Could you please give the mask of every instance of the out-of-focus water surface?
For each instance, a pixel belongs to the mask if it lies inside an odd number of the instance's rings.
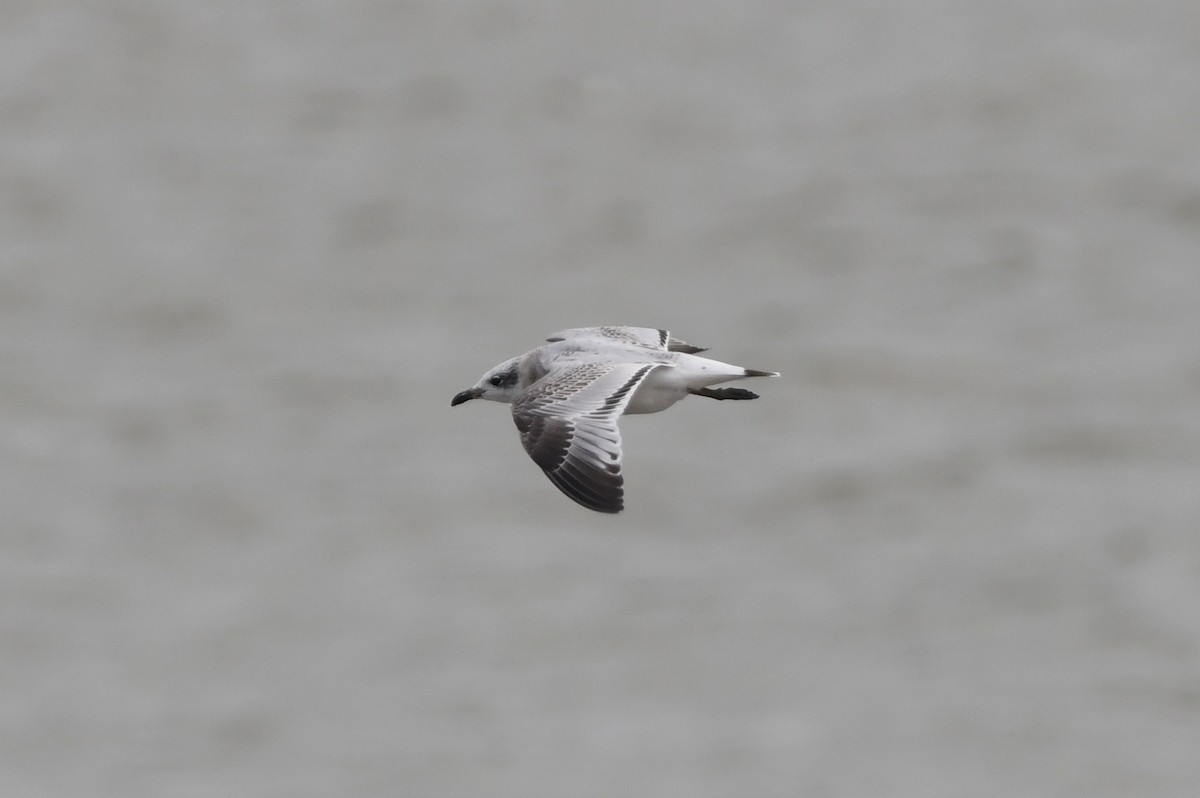
[[[830,3],[236,2],[17,2],[0,9],[0,486],[0,794],[16,796],[915,796],[1196,796],[1200,787],[1200,25],[1194,2]],[[560,496],[523,453],[505,407],[447,402],[491,366],[564,327],[599,323],[661,325],[735,363],[783,372],[754,403],[689,402],[624,422],[628,510],[617,518],[591,514]]]

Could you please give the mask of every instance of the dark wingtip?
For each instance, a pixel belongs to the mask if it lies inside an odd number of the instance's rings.
[[[776,377],[781,375],[777,372],[763,371],[750,369],[744,369],[746,377]]]
[[[576,499],[577,503],[591,510],[606,514],[616,514],[623,511],[623,502],[619,501],[613,504],[598,504],[587,502],[583,502]]]
[[[621,486],[622,478],[616,474],[616,484],[585,483],[561,470],[553,473],[547,471],[547,475],[563,494],[580,505],[594,511],[609,514],[615,514],[623,511],[623,491]]]
[[[594,511],[609,514],[620,513],[623,508],[623,478],[621,474],[607,469],[602,472],[580,473],[568,464],[563,467],[544,472],[551,481],[563,494],[580,505]]]

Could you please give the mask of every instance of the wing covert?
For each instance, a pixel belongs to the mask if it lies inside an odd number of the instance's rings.
[[[533,384],[512,406],[512,413],[524,447],[529,455],[563,493],[581,505],[600,512],[615,513],[623,510],[623,477],[621,473],[621,439],[616,422],[636,388],[658,364],[640,364],[582,363],[555,370]]]
[[[558,332],[547,338],[548,343],[577,339],[603,339],[611,341],[619,341],[656,350],[690,353],[706,351],[705,348],[694,346],[671,336],[668,330],[653,328],[618,326],[603,326],[597,327],[574,328]]]

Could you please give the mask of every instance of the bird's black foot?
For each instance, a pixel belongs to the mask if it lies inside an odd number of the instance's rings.
[[[759,398],[759,395],[751,391],[740,388],[721,388],[717,389],[709,388],[702,388],[690,390],[692,394],[720,400],[747,400]]]

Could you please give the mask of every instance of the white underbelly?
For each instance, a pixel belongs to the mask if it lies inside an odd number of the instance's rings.
[[[624,412],[629,414],[661,412],[687,396],[691,390],[696,390],[715,384],[740,379],[746,376],[746,370],[740,367],[684,353],[670,353],[672,366],[665,364],[650,371],[636,390]]]
[[[668,367],[661,367],[650,372],[635,391],[624,411],[625,414],[641,414],[661,412],[688,395],[687,386],[678,379],[676,369]]]

